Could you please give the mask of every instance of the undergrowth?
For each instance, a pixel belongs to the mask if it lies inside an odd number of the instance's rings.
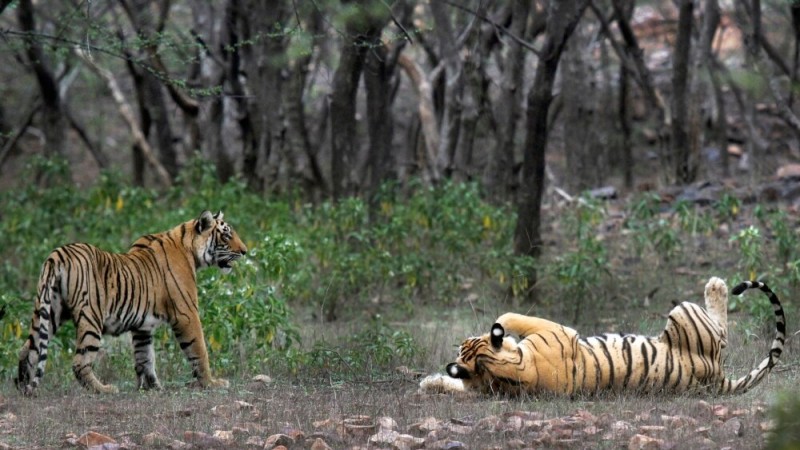
[[[603,202],[585,197],[570,205],[550,205],[551,245],[538,262],[513,254],[514,208],[487,203],[474,183],[447,183],[433,188],[419,183],[401,188],[387,184],[373,202],[351,197],[338,202],[305,203],[296,195],[272,199],[250,192],[242,181],[218,182],[211,164],[195,157],[172,189],[164,191],[128,186],[117,173],[105,173],[95,185],[79,190],[69,182],[68,164],[54,160],[35,160],[21,176],[38,181],[23,189],[0,193],[0,232],[5,238],[0,285],[0,301],[7,311],[2,326],[0,373],[7,379],[14,375],[17,351],[27,333],[40,266],[51,250],[68,242],[85,241],[110,251],[123,252],[141,234],[162,231],[198,216],[203,209],[221,210],[251,250],[229,276],[210,268],[197,274],[203,325],[214,371],[230,377],[264,372],[347,380],[389,376],[397,365],[426,366],[429,349],[419,344],[413,323],[432,310],[467,308],[463,300],[480,296],[500,310],[532,308],[526,296],[534,289],[541,293],[534,314],[557,306],[572,324],[596,317],[603,308],[629,309],[655,285],[673,286],[665,275],[685,265],[704,274],[698,282],[717,274],[732,284],[746,278],[765,278],[777,293],[790,292],[800,284],[800,251],[791,218],[769,204],[755,209],[747,218],[737,198],[727,194],[708,208],[684,202],[668,205],[655,194],[643,194],[612,210]],[[98,373],[112,381],[132,379],[132,357],[127,340],[106,339]],[[156,332],[158,367],[162,380],[187,378],[190,371],[167,326]],[[52,340],[48,369],[71,381],[70,364],[75,329],[69,324]],[[772,328],[770,302],[753,295],[745,301],[732,298],[731,307],[748,312],[752,334]],[[301,339],[300,329],[311,321],[357,321],[355,332],[340,338]],[[535,267],[540,277],[535,283],[525,277]],[[466,336],[448,336],[450,347]]]

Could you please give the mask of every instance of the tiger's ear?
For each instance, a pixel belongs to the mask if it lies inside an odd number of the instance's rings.
[[[504,328],[499,323],[495,323],[492,327],[490,334],[491,345],[496,349],[499,349],[502,345],[503,339],[505,335]]]
[[[453,378],[460,379],[469,379],[470,375],[469,371],[455,363],[451,363],[447,365],[446,370],[449,376]]]
[[[215,214],[213,215],[214,219],[220,220],[224,220],[223,219],[224,216],[222,211],[220,210]]]
[[[195,231],[199,234],[209,229],[212,225],[215,219],[209,211],[204,210],[196,221],[195,226]]]

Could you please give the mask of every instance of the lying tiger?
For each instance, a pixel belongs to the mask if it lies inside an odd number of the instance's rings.
[[[742,393],[757,385],[776,364],[782,352],[785,336],[785,316],[778,298],[763,282],[742,282],[731,291],[736,296],[751,288],[758,288],[767,295],[773,307],[777,323],[775,339],[767,357],[746,376],[735,380],[724,377],[720,356],[727,343],[727,322],[728,288],[723,280],[713,276],[705,286],[705,309],[693,303],[683,301],[670,312],[665,330],[657,337],[636,335],[607,334],[582,338],[575,330],[544,319],[509,313],[501,315],[488,334],[466,339],[461,346],[457,360],[446,367],[447,373],[452,378],[432,376],[421,381],[422,391],[471,391],[517,395],[522,393],[591,394],[606,390],[656,393],[707,392],[718,394]],[[506,334],[519,335],[518,343]]]

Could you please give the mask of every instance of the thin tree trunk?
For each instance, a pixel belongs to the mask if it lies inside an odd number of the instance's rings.
[[[447,5],[440,1],[432,1],[429,5],[435,24],[435,29],[439,43],[439,53],[445,66],[444,92],[440,123],[440,139],[437,154],[437,170],[446,176],[451,176],[453,169],[453,161],[459,134],[461,130],[462,99],[464,86],[463,77],[463,64],[459,54],[455,36],[448,13]]]
[[[45,137],[45,155],[59,155],[63,153],[66,135],[65,131],[66,123],[63,113],[57,81],[51,70],[47,65],[45,54],[36,38],[31,35],[36,34],[36,29],[33,4],[31,0],[20,0],[17,9],[17,16],[21,29],[30,35],[24,38],[25,46],[25,53],[38,83],[42,101],[42,126]]]
[[[391,110],[391,88],[390,84],[393,68],[387,65],[387,51],[385,45],[378,45],[367,55],[364,76],[367,98],[367,122],[369,138],[369,146],[367,160],[367,167],[369,171],[369,179],[368,200],[371,206],[375,207],[375,202],[380,186],[389,178],[389,168],[393,166],[391,150],[394,122]]]
[[[561,55],[566,42],[576,26],[589,0],[563,0],[550,2],[548,9],[548,20],[545,39],[535,73],[534,84],[528,95],[525,153],[522,170],[523,185],[518,202],[518,217],[514,237],[514,247],[517,254],[538,257],[541,252],[542,243],[540,226],[541,222],[541,204],[544,190],[545,168],[545,157],[548,135],[548,113],[552,98],[552,91]],[[529,275],[535,284],[536,272]]]
[[[142,80],[142,98],[152,120],[152,125],[155,131],[155,143],[158,150],[159,160],[173,179],[178,175],[179,169],[177,153],[173,145],[173,133],[170,118],[161,83],[155,75],[148,70],[143,70],[141,74]],[[123,7],[138,35],[142,42],[148,43],[143,49],[151,61],[158,50],[153,36],[159,32],[158,27],[162,26],[168,13],[168,4],[161,5],[166,9],[160,11],[158,22],[153,18],[150,0],[133,0],[122,2]],[[129,67],[137,71],[139,70],[131,65]]]
[[[673,153],[675,157],[675,176],[678,183],[685,184],[690,183],[692,176],[692,171],[690,165],[690,157],[693,144],[689,139],[687,119],[689,115],[687,100],[689,81],[689,67],[691,44],[691,38],[693,14],[693,0],[681,0],[679,11],[678,28],[674,54],[672,86],[673,90],[672,113],[672,139]]]
[[[367,50],[379,44],[380,33],[388,18],[388,11],[383,4],[373,2],[359,3],[359,13],[347,23],[345,36],[342,43],[339,65],[334,74],[330,105],[332,145],[331,166],[331,184],[333,198],[338,200],[344,196],[355,192],[358,182],[352,179],[352,171],[356,169],[358,142],[356,131],[355,105],[357,88],[364,64]],[[351,5],[350,1],[342,2]]]
[[[497,144],[494,148],[493,154],[489,157],[486,183],[495,200],[499,200],[510,194],[511,189],[517,126],[522,107],[524,82],[525,50],[517,40],[508,41],[509,49],[505,60],[499,95],[497,111],[499,129]],[[525,36],[532,2],[528,0],[514,0],[511,19],[510,32],[517,36]]]

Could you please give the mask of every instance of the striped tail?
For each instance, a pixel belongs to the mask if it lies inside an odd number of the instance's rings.
[[[720,393],[725,394],[742,393],[757,385],[771,370],[777,363],[781,355],[785,340],[786,325],[784,311],[777,296],[770,289],[767,285],[759,281],[745,281],[733,288],[731,292],[734,295],[741,295],[745,290],[750,289],[757,288],[766,294],[773,308],[776,319],[776,334],[767,358],[762,361],[758,366],[745,376],[736,380],[723,379],[720,388]]]
[[[55,330],[56,324],[52,316],[52,302],[61,300],[57,291],[57,279],[55,263],[49,258],[43,267],[39,282],[38,295],[35,305],[34,314],[31,325],[29,336],[22,348],[19,355],[18,377],[15,381],[16,386],[25,395],[31,395],[40,382],[43,375],[46,363],[49,341]]]

